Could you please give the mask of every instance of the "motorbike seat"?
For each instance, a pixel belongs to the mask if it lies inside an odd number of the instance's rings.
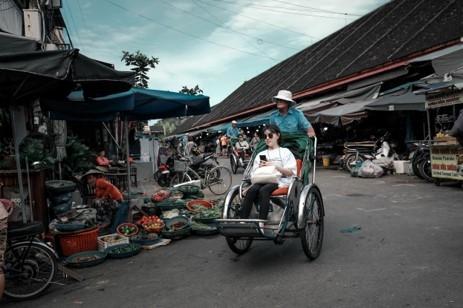
[[[17,223],[8,223],[8,238],[14,238],[30,236],[34,236],[36,235],[44,232],[44,228],[42,223],[38,222],[32,222],[27,224]]]

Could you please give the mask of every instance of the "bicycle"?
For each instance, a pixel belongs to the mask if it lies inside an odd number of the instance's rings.
[[[217,165],[219,164],[217,158],[214,154],[207,154],[194,160],[185,158],[182,160],[174,160],[174,169],[176,173],[171,180],[171,187],[182,183],[194,181],[200,181],[201,190],[207,188],[215,195],[221,195],[227,192],[231,186],[232,182],[232,174],[231,170],[223,166]],[[210,160],[212,160],[217,164],[215,165],[205,163]]]
[[[8,227],[7,242],[7,248],[5,252],[4,261],[5,289],[4,294],[8,297],[15,300],[22,300],[34,298],[42,294],[51,284],[57,271],[57,256],[54,250],[42,241],[38,239],[38,235],[44,232],[43,224],[36,222],[27,224],[13,224]]]

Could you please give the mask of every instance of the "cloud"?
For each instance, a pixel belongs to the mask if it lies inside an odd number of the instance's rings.
[[[81,49],[90,56],[113,63],[120,69],[126,69],[120,61],[121,50],[140,50],[146,54],[160,58],[160,65],[149,73],[151,87],[178,91],[183,85],[192,86],[199,84],[206,94],[210,94],[212,103],[218,103],[246,80],[251,78],[286,58],[339,29],[355,19],[329,13],[331,17],[341,16],[334,19],[284,14],[270,11],[264,7],[299,9],[293,4],[315,7],[320,9],[363,14],[386,2],[386,0],[352,0],[348,1],[328,0],[296,1],[291,1],[292,5],[284,4],[277,0],[243,1],[188,0],[171,2],[175,6],[206,18],[213,22],[223,24],[223,29],[168,6],[143,2],[135,1],[131,9],[185,32],[202,38],[200,40],[169,30],[153,22],[119,11],[117,15],[113,14],[111,23],[103,24],[103,20],[92,23],[91,29],[80,29],[79,33]],[[300,13],[309,13],[306,9],[300,8]],[[87,2],[81,4],[86,7]],[[247,35],[236,33],[241,32]]]
[[[205,42],[198,42],[194,47],[172,53],[168,52],[159,54],[161,65],[155,70],[150,73],[151,83],[172,90],[178,89],[183,85],[192,86],[196,84],[207,88],[209,84],[217,84],[221,79],[225,81],[227,72],[240,67],[244,59],[251,59],[264,70],[279,61],[267,59],[269,57],[281,60],[310,45],[317,40],[322,38],[343,27],[346,23],[355,20],[351,18],[328,19],[308,16],[295,17],[290,15],[272,12],[263,12],[261,6],[271,6],[276,4],[273,0],[265,0],[256,2],[259,6],[249,5],[244,6],[239,4],[231,7],[219,2],[212,2],[214,6],[221,6],[237,12],[222,24],[226,29],[217,27],[206,39],[224,45],[232,46],[237,49],[248,51],[259,55],[249,55],[236,50],[232,50],[211,45]],[[368,0],[351,0],[344,10],[353,13],[366,13],[355,7],[373,7],[378,1]],[[311,6],[329,10],[341,10],[339,1],[331,0],[312,1]],[[233,87],[229,87],[228,92],[224,92],[218,97],[212,97],[213,102],[219,102],[245,80],[254,77],[242,75],[240,79],[234,81]],[[257,38],[250,38],[235,32],[242,32]],[[216,12],[213,6],[209,6],[208,12]],[[278,28],[287,28],[293,30],[294,32],[286,31]],[[295,32],[307,33],[307,36],[300,35]],[[265,23],[256,21],[255,19],[263,19]],[[269,24],[279,25],[277,29]]]

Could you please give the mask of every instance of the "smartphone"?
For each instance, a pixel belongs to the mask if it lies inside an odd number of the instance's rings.
[[[267,159],[266,155],[261,155],[259,156],[260,160],[261,161],[267,161]]]

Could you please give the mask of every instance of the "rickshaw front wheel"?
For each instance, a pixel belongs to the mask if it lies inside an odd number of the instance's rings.
[[[316,186],[310,188],[305,201],[303,213],[304,226],[300,231],[301,244],[304,252],[310,260],[315,260],[320,255],[322,247],[324,232],[324,213],[322,196],[319,190]]]

